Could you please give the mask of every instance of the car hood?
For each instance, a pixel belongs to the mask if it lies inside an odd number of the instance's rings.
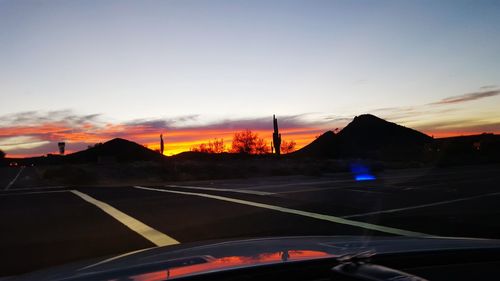
[[[76,263],[14,277],[7,280],[94,280],[113,279],[119,277],[126,277],[130,280],[162,280],[224,270],[277,263],[294,262],[305,260],[328,258],[333,258],[344,255],[370,251],[380,254],[466,249],[500,248],[500,240],[461,238],[445,238],[439,237],[431,238],[383,237],[340,236],[308,236],[306,237],[280,237],[195,243],[145,249],[106,258],[96,261]]]

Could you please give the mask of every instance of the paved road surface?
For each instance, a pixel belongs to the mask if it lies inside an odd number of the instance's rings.
[[[357,182],[348,174],[314,177],[301,176],[175,183],[157,186],[80,187],[76,186],[54,187],[42,186],[35,167],[0,169],[0,260],[0,275],[10,275],[73,261],[117,254],[160,245],[232,238],[288,235],[426,235],[500,238],[500,188],[500,166],[485,166],[480,168],[463,167],[433,170],[426,169],[404,170],[381,173],[375,181]]]

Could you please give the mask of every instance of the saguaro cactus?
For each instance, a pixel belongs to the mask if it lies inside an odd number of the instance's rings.
[[[164,152],[164,143],[162,134],[160,134],[160,152],[163,156]]]
[[[278,127],[278,123],[276,117],[275,119],[275,115],[273,115],[273,124],[274,128],[273,137],[273,142],[274,150],[276,154],[276,155],[280,155],[281,149],[281,135],[279,132]]]

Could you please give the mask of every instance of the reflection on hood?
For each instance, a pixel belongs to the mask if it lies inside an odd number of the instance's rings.
[[[333,257],[333,255],[321,251],[305,250],[287,250],[279,252],[264,253],[254,256],[229,256],[220,258],[206,257],[205,262],[193,265],[181,266],[144,274],[137,275],[129,277],[130,280],[139,281],[158,281],[191,275],[199,273],[204,273],[217,270],[268,264],[291,261],[295,261],[306,260],[329,257]]]

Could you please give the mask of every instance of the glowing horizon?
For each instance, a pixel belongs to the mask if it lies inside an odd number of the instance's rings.
[[[135,122],[123,124],[116,124],[106,123],[99,125],[85,122],[81,125],[64,123],[60,121],[28,126],[22,126],[0,127],[0,149],[6,152],[8,158],[19,158],[40,156],[58,153],[57,142],[66,141],[66,154],[77,152],[97,143],[105,142],[117,137],[127,139],[138,143],[152,150],[160,149],[159,136],[163,133],[165,144],[165,155],[169,156],[188,151],[202,143],[207,143],[216,139],[224,139],[225,149],[230,149],[234,133],[249,129],[263,138],[269,146],[272,140],[272,120],[268,118],[255,118],[257,119],[225,121],[219,123],[202,125],[195,127],[178,127],[168,128],[162,123],[156,124],[156,121]],[[329,130],[341,129],[350,122],[350,118],[340,118],[331,122],[319,122],[305,121],[295,117],[286,116],[283,122],[285,126],[279,125],[283,140],[296,142],[296,150],[300,149],[313,141],[319,136]],[[493,127],[478,126],[476,130],[470,128],[458,129],[454,127],[431,130],[420,130],[426,134],[435,138],[467,135],[474,135],[484,133],[500,133],[500,130],[487,130],[497,126],[493,123]],[[277,119],[280,123],[280,115]]]
[[[142,125],[131,126],[115,125],[108,124],[102,128],[79,132],[71,132],[76,129],[61,125],[49,124],[45,125],[20,127],[0,128],[0,138],[8,139],[21,134],[34,137],[21,140],[18,144],[8,144],[0,142],[0,149],[4,150],[8,156],[13,158],[39,156],[51,153],[58,154],[57,142],[66,141],[66,154],[84,149],[88,146],[108,141],[117,137],[133,141],[153,150],[160,149],[159,136],[163,133],[165,144],[164,154],[168,156],[191,150],[194,146],[218,139],[223,139],[226,149],[230,148],[234,133],[249,129],[265,140],[269,146],[272,138],[272,131],[249,127],[233,128],[229,129],[225,128],[216,129],[210,128],[185,129],[181,128],[167,129],[158,129],[154,131],[150,128],[146,128]],[[306,127],[298,128],[280,128],[284,141],[295,141],[297,149],[306,145],[327,130],[319,127]],[[45,150],[39,152],[27,153],[22,151],[36,150],[41,147]],[[26,145],[32,143],[35,145]]]

